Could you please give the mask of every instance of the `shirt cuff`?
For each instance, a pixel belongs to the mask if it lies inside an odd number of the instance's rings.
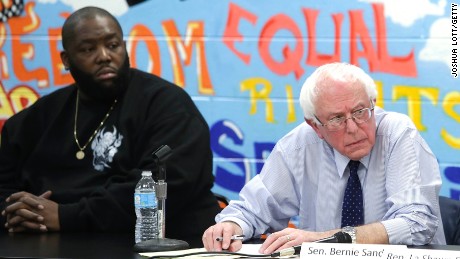
[[[223,217],[225,218],[220,218],[215,221],[221,222],[228,221],[229,221],[233,222],[237,224],[242,228],[244,237],[244,241],[252,238],[254,232],[253,231],[247,223],[238,218],[234,217]]]
[[[412,245],[412,240],[411,235],[410,228],[406,221],[404,219],[400,218],[397,218],[388,220],[380,222],[385,226],[388,235],[389,241],[390,244],[399,245]]]
[[[82,228],[83,226],[78,225],[79,220],[78,222],[79,209],[78,204],[60,204],[58,208],[59,217],[60,229],[61,232],[76,231],[81,230],[79,231],[84,231]]]

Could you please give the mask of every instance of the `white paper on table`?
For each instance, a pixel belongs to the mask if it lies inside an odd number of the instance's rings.
[[[156,252],[138,253],[142,256],[150,257],[173,256],[177,255],[178,256],[190,253],[202,252],[206,252],[205,248],[196,248],[192,249],[189,249],[173,251]],[[262,244],[243,244],[242,248],[237,253],[241,253],[253,255],[262,255],[258,251]],[[237,255],[215,254],[202,254],[204,255],[183,256],[179,258],[210,258],[214,257],[225,258],[236,258],[241,257]]]

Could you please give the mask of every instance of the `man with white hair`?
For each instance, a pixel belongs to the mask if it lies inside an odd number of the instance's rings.
[[[247,183],[240,193],[240,200],[231,202],[216,218],[217,224],[208,228],[203,235],[203,243],[206,249],[219,251],[223,249],[238,251],[242,245],[241,240],[231,240],[232,235],[244,235],[246,239],[270,233],[258,252],[269,254],[275,251],[332,236],[341,231],[349,234],[353,243],[424,245],[429,244],[445,244],[438,199],[441,180],[437,159],[417,130],[410,118],[400,113],[385,111],[375,105],[377,93],[374,81],[361,68],[345,63],[333,63],[321,66],[308,78],[301,89],[300,100],[306,123],[301,124],[279,140],[265,163],[261,173]],[[299,219],[298,228],[287,228],[289,220],[296,215]],[[215,237],[224,237],[222,242],[217,241]]]

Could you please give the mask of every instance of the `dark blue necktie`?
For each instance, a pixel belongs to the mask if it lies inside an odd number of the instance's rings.
[[[348,165],[350,172],[350,176],[345,190],[343,202],[342,213],[342,221],[341,223],[342,227],[349,226],[356,226],[364,224],[364,218],[363,197],[362,193],[361,184],[357,173],[360,162],[351,160]]]

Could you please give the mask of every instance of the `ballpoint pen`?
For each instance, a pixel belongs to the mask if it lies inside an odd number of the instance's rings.
[[[244,235],[235,235],[231,236],[230,240],[242,240],[244,239]],[[218,237],[217,236],[216,241],[223,241],[223,237]]]

